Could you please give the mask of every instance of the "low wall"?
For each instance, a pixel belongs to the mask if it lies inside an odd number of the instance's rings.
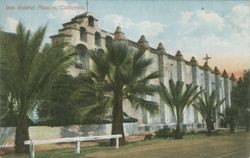
[[[111,129],[112,125],[110,124],[93,124],[91,125],[75,125],[69,126],[55,127],[41,126],[37,126],[29,127],[30,140],[31,139],[35,140],[40,139],[52,139],[56,138],[73,137],[78,136],[99,135],[107,135],[111,134]],[[15,127],[0,127],[0,133],[6,131],[10,131],[9,134],[8,139],[6,135],[5,137],[7,138],[6,144],[5,142],[2,146],[12,146],[14,145],[15,133]],[[123,124],[124,128],[124,131],[126,136],[130,135],[134,135],[138,133],[138,123],[125,123]]]

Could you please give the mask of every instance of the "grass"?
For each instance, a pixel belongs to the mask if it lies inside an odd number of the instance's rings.
[[[188,134],[184,136],[184,139],[180,140],[154,139],[147,141],[143,141],[132,143],[126,145],[121,147],[117,150],[111,147],[106,147],[102,145],[89,147],[85,147],[81,148],[81,154],[76,156],[74,148],[68,149],[63,149],[46,151],[36,152],[36,158],[101,158],[135,158],[139,157],[148,158],[183,158],[181,157],[190,158],[236,158],[249,158],[250,154],[250,133],[240,132],[233,134],[226,133],[220,130],[215,136],[207,137],[203,133],[195,134]],[[25,155],[19,155],[13,154],[9,155],[3,156],[3,158],[25,158],[29,156]]]

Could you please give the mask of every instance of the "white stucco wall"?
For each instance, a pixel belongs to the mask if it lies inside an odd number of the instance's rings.
[[[73,29],[63,30],[59,33],[64,33],[71,34],[73,37],[67,37],[70,41],[72,46],[76,46],[78,44],[84,44],[87,48],[89,50],[95,49],[99,49],[99,47],[95,45],[95,32],[99,32],[101,35],[101,48],[104,50],[106,50],[105,45],[105,37],[107,36],[114,37],[114,35],[105,31],[101,29],[95,20],[95,26],[93,27],[88,26],[88,19],[89,18],[85,17],[77,20],[79,23],[70,24],[64,27],[76,27]],[[188,84],[193,82],[192,73],[192,67],[186,64],[189,62],[181,61],[177,61],[175,57],[168,54],[163,55],[163,65],[164,83],[168,88],[168,82],[171,78],[175,83],[179,77],[183,81]],[[124,101],[124,111],[129,115],[138,119],[139,123],[141,124],[145,123],[144,121],[146,117],[146,124],[158,124],[162,122],[161,118],[162,113],[157,114],[159,115],[152,116],[147,112],[146,112],[141,109],[137,109],[131,108],[129,101]],[[153,58],[152,64],[146,73],[147,75],[151,73],[159,70],[158,59],[158,54],[156,53],[154,48],[145,51],[145,57],[149,58]],[[201,67],[197,67],[197,85],[202,87],[199,89],[205,89],[205,75],[204,71]],[[184,123],[190,124],[194,122],[194,109],[192,107],[185,109],[184,116]],[[161,109],[165,111],[165,122],[167,123],[172,123],[175,121],[172,116],[171,112],[168,106],[166,104],[164,108],[161,105]],[[209,72],[209,81],[208,85],[210,92],[215,88],[215,77],[213,73]],[[80,30],[79,32],[80,27],[84,27],[87,32],[87,42],[80,41]],[[220,89],[221,99],[225,98],[224,79],[220,76],[221,81],[220,85]],[[146,100],[155,101],[160,103],[160,97],[157,95],[153,96],[146,96]],[[73,68],[70,68],[71,73],[75,76],[82,70],[78,70]],[[155,79],[150,81],[151,84],[159,85],[159,79]],[[228,81],[229,93],[231,90],[231,80]],[[177,67],[181,67],[181,71],[178,76]],[[201,123],[202,118],[199,113],[198,120]],[[221,109],[225,109],[225,102],[221,108]],[[137,44],[130,41],[133,46]],[[89,65],[91,66],[92,61],[89,61]],[[179,62],[181,64],[176,64]],[[231,103],[231,100],[228,101]]]

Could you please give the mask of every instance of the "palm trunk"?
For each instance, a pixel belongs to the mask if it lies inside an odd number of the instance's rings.
[[[214,121],[211,121],[211,129],[214,130],[215,130]]]
[[[29,133],[28,129],[29,127],[28,123],[28,119],[25,115],[25,117],[18,116],[16,129],[15,142],[15,152],[18,153],[28,153],[29,151],[29,149],[27,145],[24,145],[24,141],[27,140],[29,140]]]
[[[212,132],[212,124],[210,120],[211,119],[206,119],[207,132],[207,136],[210,136]]]
[[[230,122],[229,120],[230,133],[234,133],[235,131],[235,121],[234,117],[231,117]]]
[[[230,124],[230,133],[234,133],[235,131],[234,125],[232,124]]]
[[[180,124],[180,117],[178,113],[177,116],[177,121],[175,133],[175,139],[182,139],[182,136]]]
[[[113,114],[112,129],[112,135],[115,134],[121,134],[122,136],[123,137],[119,139],[119,143],[120,145],[124,145],[125,143],[125,138],[123,126],[123,101],[122,94],[121,92],[119,93],[115,93],[114,96],[113,105],[113,109],[112,116]],[[115,139],[111,139],[110,144],[114,146],[116,144]]]

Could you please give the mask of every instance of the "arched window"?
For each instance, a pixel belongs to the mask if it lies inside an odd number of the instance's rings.
[[[111,44],[113,39],[111,38],[113,37],[107,36],[106,35],[105,41],[106,45],[107,45]]]
[[[95,45],[99,46],[100,48],[101,46],[101,36],[99,32],[96,32],[95,35]]]
[[[94,18],[91,16],[88,17],[88,22],[89,26],[94,27]]]
[[[96,53],[98,54],[96,55],[100,55],[100,56],[104,54],[104,50],[102,49],[98,49]]]
[[[77,54],[75,60],[75,67],[79,69],[88,69],[89,65],[89,61],[87,51],[88,51],[86,47],[82,44],[80,44],[76,46],[76,52]]]
[[[87,42],[87,33],[85,28],[81,27],[80,28],[80,40],[86,42]]]

